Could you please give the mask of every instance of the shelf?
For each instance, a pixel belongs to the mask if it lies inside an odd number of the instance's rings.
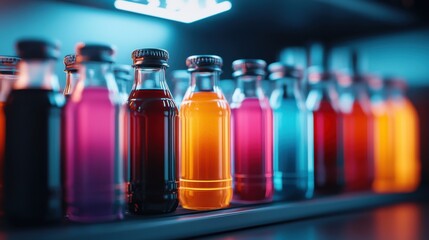
[[[422,193],[398,194],[388,194],[382,195],[370,193],[363,193],[359,194],[347,194],[289,203],[278,202],[255,205],[245,205],[235,204],[230,208],[221,210],[200,212],[178,209],[175,213],[164,215],[140,216],[128,216],[124,221],[96,224],[83,224],[65,223],[61,225],[34,229],[3,229],[0,236],[15,239],[101,239],[105,240],[114,239],[150,239],[183,238],[193,237],[251,227],[324,215],[371,208],[379,206],[401,202],[418,200],[423,198]]]

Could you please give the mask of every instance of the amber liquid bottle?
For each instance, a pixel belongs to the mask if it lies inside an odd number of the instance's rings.
[[[228,207],[233,196],[232,187],[230,152],[231,141],[230,132],[230,124],[231,110],[225,98],[217,85],[222,65],[222,60],[219,56],[205,55],[192,56],[187,59],[187,65],[191,74],[191,83],[184,98],[180,108],[181,153],[180,166],[180,176],[179,199],[183,208],[197,210],[210,210]]]
[[[133,51],[133,56],[135,71],[135,83],[128,100],[128,105],[130,113],[130,177],[128,210],[133,214],[152,213],[166,213],[174,211],[178,205],[177,182],[177,159],[176,161],[178,134],[178,111],[167,85],[165,77],[165,70],[167,66],[168,52],[161,49],[141,49]]]

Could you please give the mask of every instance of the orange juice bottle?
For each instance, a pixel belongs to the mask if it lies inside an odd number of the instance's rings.
[[[0,208],[2,213],[3,205],[3,179],[4,179],[3,175],[4,159],[5,129],[5,122],[4,107],[7,97],[8,96],[12,86],[17,77],[17,65],[20,59],[16,57],[4,56],[0,56]]]
[[[381,79],[375,76],[365,76],[366,79],[369,85],[371,94],[371,111],[373,115],[374,127],[374,152],[375,172],[375,176],[373,184],[373,190],[380,193],[387,192],[392,192],[395,187],[395,163],[393,160],[394,139],[393,124],[393,117],[389,110],[387,102],[387,93],[385,88]]]
[[[418,187],[420,180],[420,166],[418,132],[419,132],[418,119],[417,113],[413,105],[405,95],[406,85],[404,81],[400,79],[388,79],[386,83],[388,86],[388,107],[393,117],[394,145],[393,152],[395,180],[395,192],[409,192],[413,191]]]
[[[180,141],[181,146],[180,159],[180,166],[179,199],[183,208],[197,210],[207,210],[224,208],[229,206],[232,196],[232,186],[230,152],[230,108],[225,98],[217,84],[221,70],[222,61],[220,57],[212,55],[198,55],[189,57],[186,61],[188,69],[191,74],[191,81],[180,108]]]

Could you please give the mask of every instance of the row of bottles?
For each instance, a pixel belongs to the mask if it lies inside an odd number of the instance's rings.
[[[232,65],[237,85],[229,104],[218,84],[223,63],[220,57],[213,55],[198,55],[187,57],[186,64],[189,74],[176,72],[176,79],[188,79],[189,85],[184,95],[180,93],[184,86],[184,80],[176,81],[174,101],[165,77],[169,56],[167,51],[160,49],[138,49],[132,52],[134,82],[130,93],[130,66],[117,66],[113,64],[115,51],[110,45],[78,44],[76,54],[65,56],[66,87],[61,95],[54,71],[55,62],[59,57],[58,43],[32,39],[19,41],[16,47],[19,58],[0,56],[0,129],[0,162],[4,163],[0,185],[7,220],[18,224],[47,222],[61,219],[63,210],[71,221],[92,222],[121,219],[125,208],[131,214],[166,213],[174,211],[180,203],[183,208],[195,210],[208,210],[228,207],[232,200],[247,203],[270,202],[273,198],[292,200],[310,198],[314,195],[334,194],[345,191],[407,192],[415,190],[419,183],[418,132],[418,120],[414,108],[404,94],[405,88],[403,81],[392,79],[383,82],[378,77],[331,72],[322,67],[301,68],[274,62],[268,66],[269,77],[276,85],[270,96],[266,96],[262,86],[267,68],[265,61],[256,59],[235,60]],[[29,202],[25,196],[32,196]]]

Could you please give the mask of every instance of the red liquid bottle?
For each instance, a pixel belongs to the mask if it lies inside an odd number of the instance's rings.
[[[344,173],[343,164],[339,149],[340,129],[338,108],[336,104],[336,94],[331,74],[322,71],[314,67],[309,69],[308,77],[310,85],[309,92],[306,103],[309,110],[313,112],[313,118],[308,120],[309,134],[313,137],[314,143],[314,157],[315,187],[316,194],[330,194],[339,192],[343,189]]]
[[[167,85],[165,78],[165,70],[168,66],[168,52],[161,49],[137,49],[132,54],[135,70],[135,82],[128,101],[128,105],[130,113],[130,178],[128,207],[130,212],[135,214],[150,213],[165,213],[174,211],[178,205],[177,163],[176,159],[177,153],[179,118],[178,111]]]
[[[363,78],[358,76],[352,77],[343,73],[336,74],[340,84],[339,99],[339,106],[341,111],[342,141],[342,150],[344,162],[345,176],[345,191],[363,191],[371,189],[374,178],[374,152],[373,123],[373,117],[371,113],[369,98],[366,92],[366,88]]]
[[[265,75],[265,70],[266,65],[265,61],[257,59],[242,59],[233,62],[234,75],[237,79],[237,87],[233,95],[231,104],[232,120],[233,150],[234,174],[234,200],[245,202],[260,202],[271,201],[273,196],[272,167],[273,161],[272,156],[273,152],[273,114],[268,100],[264,94],[260,83]]]

